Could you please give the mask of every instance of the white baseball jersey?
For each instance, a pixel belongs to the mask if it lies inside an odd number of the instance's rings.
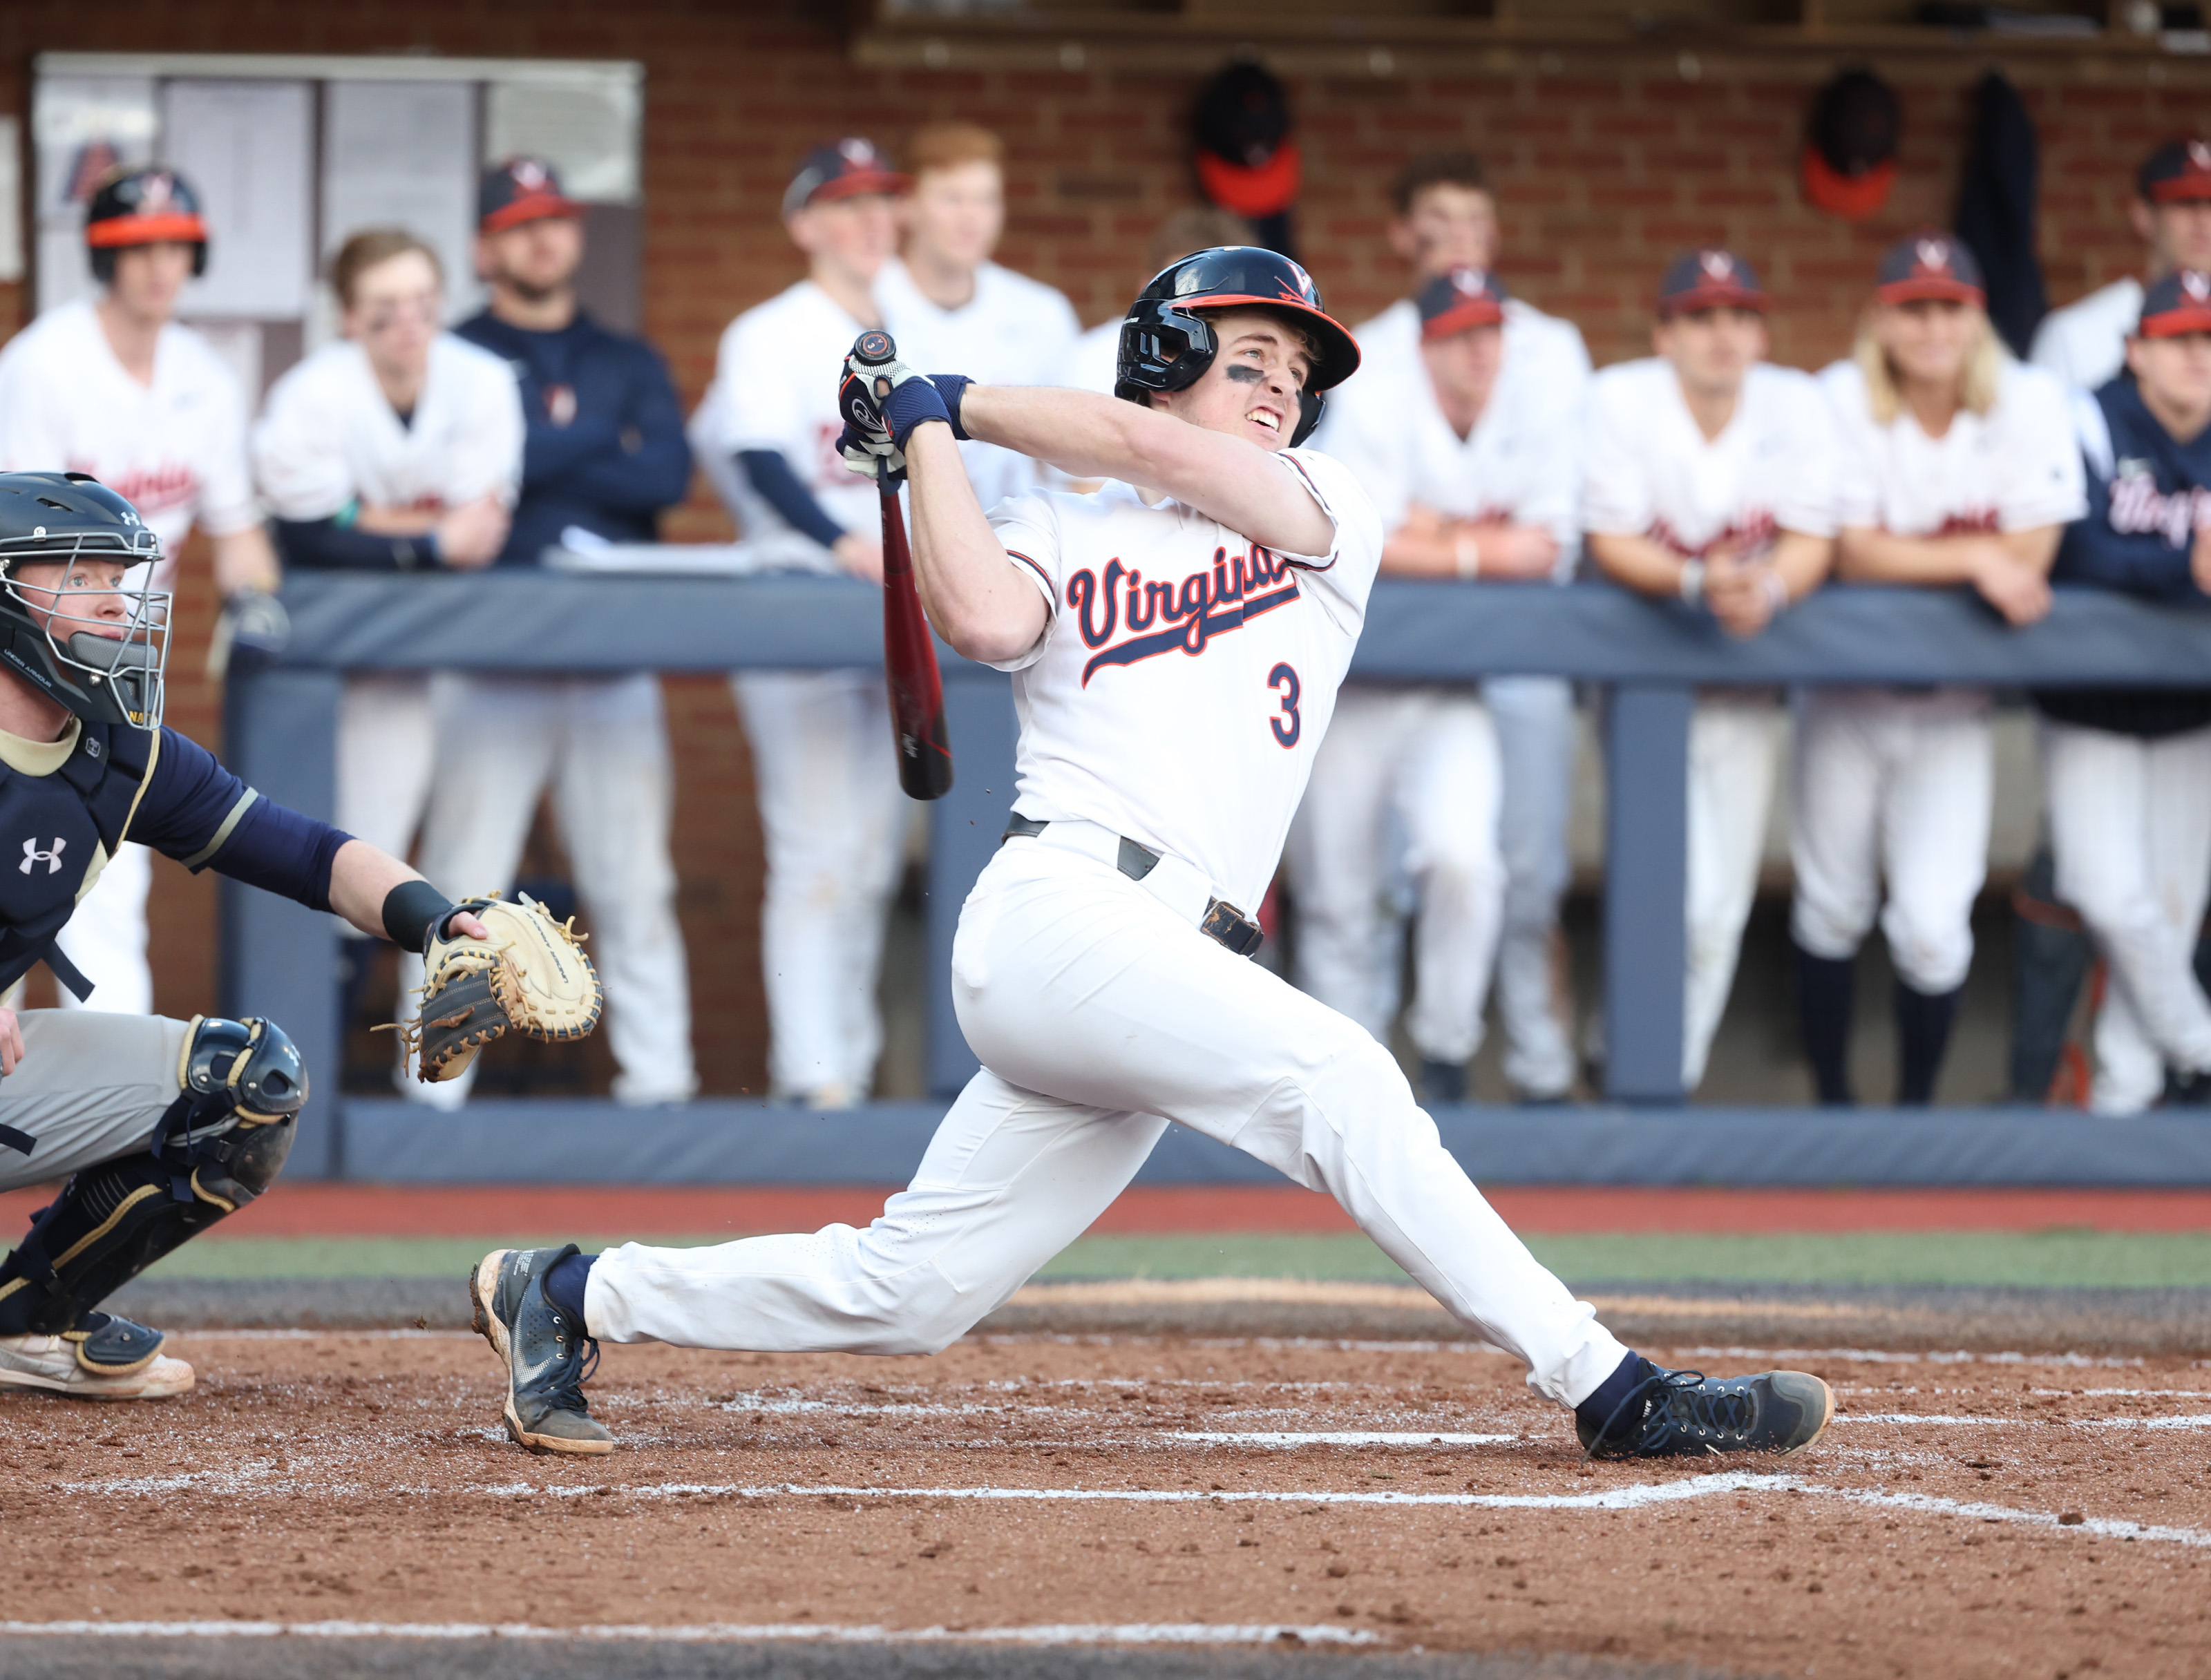
[[[152,385],[142,385],[117,360],[89,300],[57,307],[42,315],[0,351],[0,470],[73,470],[89,474],[130,502],[172,557],[196,521],[213,535],[232,535],[259,523],[246,454],[246,402],[233,375],[200,335],[174,323],[163,327],[157,340]]]
[[[832,520],[850,532],[874,540],[881,529],[878,498],[872,483],[850,471],[836,448],[843,427],[835,399],[845,360],[866,325],[855,319],[811,280],[804,280],[736,317],[721,336],[715,376],[688,429],[694,451],[727,462],[740,451],[777,450]],[[728,489],[748,539],[787,533],[791,528],[768,502],[754,492],[742,468],[714,474]],[[816,562],[824,571],[839,570],[833,557],[824,549]]]
[[[1941,439],[1930,438],[1907,409],[1882,426],[1872,416],[1863,375],[1853,361],[1832,364],[1821,375],[1838,442],[1835,481],[1836,523],[1840,527],[1876,529],[1901,535],[1933,535],[1975,531],[2013,531],[2071,523],[2087,513],[2083,466],[2064,387],[2044,371],[2006,360],[1995,404],[1985,416],[1961,409]]]
[[[1500,377],[1472,431],[1463,440],[1451,428],[1423,368],[1415,390],[1358,380],[1330,396],[1312,445],[1343,462],[1375,503],[1385,532],[1402,524],[1415,503],[1446,517],[1543,527],[1558,540],[1562,569],[1570,571],[1578,535],[1578,437],[1569,413],[1530,382]]]
[[[506,362],[446,332],[431,343],[426,377],[410,418],[402,424],[360,345],[344,341],[331,343],[292,368],[277,381],[251,438],[255,478],[271,510],[282,519],[312,520],[329,517],[354,500],[375,507],[433,510],[453,507],[493,493],[511,507],[518,495],[525,426],[516,381]]]
[[[1515,297],[1504,302],[1505,371],[1499,379],[1525,384],[1569,414],[1578,408],[1591,376],[1591,362],[1579,329],[1568,321],[1546,314]],[[1362,384],[1395,384],[1408,398],[1427,378],[1419,353],[1420,323],[1416,302],[1404,298],[1354,330],[1362,354],[1360,371],[1328,399],[1332,402]]]
[[[877,275],[875,291],[902,361],[922,373],[953,372],[990,384],[1037,386],[1054,384],[1081,327],[1072,306],[1063,293],[995,263],[984,263],[976,270],[974,294],[966,305],[948,311],[925,297],[902,262],[893,257]],[[959,445],[969,478],[984,510],[1009,496],[1021,494],[1039,483],[1037,463],[1017,452],[971,440]]]
[[[1196,867],[1232,903],[1256,908],[1270,880],[1357,639],[1382,548],[1382,527],[1365,493],[1342,462],[1299,449],[1278,456],[1286,497],[1306,489],[1335,521],[1335,545],[1322,557],[1278,555],[1172,499],[1149,507],[1118,482],[1090,495],[1039,492],[999,507],[991,523],[1009,555],[1044,594],[1052,615],[1036,648],[999,668],[1012,671],[1020,728],[1016,808],[1031,819],[1085,819]]]
[[[1068,352],[1052,383],[1112,396],[1116,380],[1118,347],[1124,317],[1115,317],[1082,332]]]
[[[1700,556],[1723,542],[1763,549],[1781,529],[1829,537],[1836,529],[1831,469],[1836,448],[1817,386],[1802,372],[1760,362],[1748,370],[1731,420],[1717,438],[1706,439],[1688,408],[1672,364],[1654,356],[1610,366],[1597,373],[1590,384],[1583,440],[1581,524],[1589,532],[1644,536],[1684,557]]]
[[[2124,341],[2138,325],[2145,291],[2138,279],[2126,277],[2046,316],[2036,330],[2030,354],[2030,360],[2070,386],[2093,390],[2118,373],[2124,366]]]

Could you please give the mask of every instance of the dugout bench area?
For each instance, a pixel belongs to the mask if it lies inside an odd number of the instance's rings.
[[[2211,613],[2063,588],[2045,620],[2008,631],[1969,593],[1837,586],[1820,590],[1748,643],[1729,639],[1708,615],[1601,584],[1463,586],[1384,580],[1374,589],[1353,677],[1448,681],[1519,674],[1570,677],[1602,686],[1607,789],[1603,1006],[1608,1025],[1608,1103],[1584,1108],[1468,1106],[1435,1113],[1445,1142],[1478,1183],[2211,1185],[2211,1111],[2165,1111],[2114,1123],[2073,1109],[1686,1108],[1680,1086],[1687,727],[1696,688],[1839,683],[2197,686],[2211,681]],[[593,575],[528,570],[414,578],[295,572],[285,589],[294,634],[279,661],[229,677],[225,757],[239,776],[277,801],[327,819],[333,811],[332,744],[345,673],[459,668],[515,673],[724,672],[740,667],[821,669],[881,663],[880,595],[856,581],[809,575]],[[627,1109],[607,1099],[481,1099],[451,1115],[391,1098],[318,1097],[304,1115],[289,1176],[415,1182],[901,1182],[918,1162],[938,1115],[976,1067],[951,1012],[948,955],[962,899],[997,843],[1012,794],[1015,723],[1009,678],[940,648],[957,781],[930,810],[927,1102],[875,1103],[833,1115],[719,1097],[675,1109]],[[340,1091],[341,1035],[338,940],[330,918],[227,881],[221,885],[221,1009],[279,1018],[305,1055],[318,1092]],[[1208,1139],[1172,1127],[1139,1177],[1140,1183],[1278,1182],[1268,1168]]]

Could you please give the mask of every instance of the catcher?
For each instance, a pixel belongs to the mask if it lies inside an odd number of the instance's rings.
[[[81,999],[90,990],[54,940],[126,834],[198,871],[210,867],[425,952],[430,964],[421,1043],[425,1078],[452,1077],[482,1046],[510,1029],[540,1036],[579,1036],[597,1020],[597,982],[569,934],[533,906],[478,899],[456,906],[398,859],[249,789],[202,747],[161,725],[169,595],[149,586],[160,545],[128,502],[81,473],[0,473],[0,1006],[17,1001],[23,976],[41,960]],[[266,1190],[283,1165],[307,1091],[301,1059],[274,1022],[0,1008],[0,1192],[65,1177],[68,1183],[0,1266],[0,1387],[95,1399],[151,1399],[183,1393],[195,1380],[189,1364],[162,1354],[163,1333],[98,1310],[116,1287]]]

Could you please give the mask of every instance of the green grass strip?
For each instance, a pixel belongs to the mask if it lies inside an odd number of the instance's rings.
[[[1811,1283],[2105,1287],[2211,1287],[2211,1233],[2134,1234],[2057,1230],[2035,1233],[1884,1232],[1772,1236],[1699,1235],[1538,1236],[1529,1242],[1537,1258],[1568,1280]],[[1239,1277],[1402,1282],[1403,1274],[1362,1236],[1236,1234],[1221,1236],[1082,1237],[1042,1270],[1045,1278]],[[457,1280],[491,1247],[547,1245],[556,1238],[251,1239],[191,1243],[156,1266],[149,1275],[164,1278],[311,1278],[449,1276]],[[726,1240],[718,1236],[649,1239],[658,1247],[687,1247]]]

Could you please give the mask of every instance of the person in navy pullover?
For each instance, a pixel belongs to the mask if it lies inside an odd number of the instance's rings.
[[[2197,1088],[2211,1073],[2211,1002],[2193,971],[2192,958],[2211,887],[2211,689],[2038,691],[2049,827],[2059,898],[2078,910],[2108,969],[2111,982],[2095,1027],[2096,1071],[2091,1103],[2099,1113],[2129,1115],[2151,1106],[2166,1089],[2168,1070],[2182,1089]],[[2122,373],[2075,403],[2088,485],[2089,514],[2067,529],[2052,571],[2053,581],[2111,589],[2162,601],[2202,602],[2211,589],[2211,275],[2186,269],[2166,275],[2147,291]]]
[[[651,672],[611,677],[451,674],[439,680],[441,777],[423,826],[421,863],[430,880],[512,884],[542,790],[548,783],[609,1000],[607,1033],[618,1068],[613,1094],[627,1104],[682,1103],[695,1091],[686,957],[675,908],[675,879],[669,852],[672,787],[662,691]],[[579,309],[574,281],[585,246],[580,205],[566,197],[551,166],[524,157],[489,170],[480,185],[476,269],[491,290],[490,307],[454,330],[513,366],[527,426],[520,496],[500,567],[535,566],[548,549],[655,541],[659,513],[687,495],[692,463],[678,400],[662,359],[645,341],[602,327]],[[468,1080],[403,1087],[408,1096],[446,1105],[466,1100]]]

